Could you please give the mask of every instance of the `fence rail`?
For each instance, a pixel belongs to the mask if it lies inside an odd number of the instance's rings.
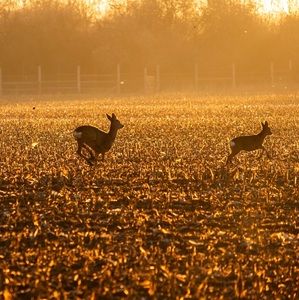
[[[114,74],[104,74],[100,75],[86,74],[82,74],[80,66],[77,67],[77,71],[72,74],[64,74],[63,79],[59,78],[50,80],[49,74],[43,74],[41,66],[37,68],[36,75],[21,78],[5,76],[0,67],[0,95],[15,94],[34,94],[57,93],[83,93],[116,94],[140,92],[145,93],[156,93],[162,91],[177,91],[192,90],[197,92],[204,90],[219,88],[234,89],[245,86],[267,86],[271,87],[278,86],[289,86],[294,85],[294,79],[292,75],[292,63],[291,61],[285,69],[276,69],[273,63],[270,64],[268,72],[243,72],[237,69],[236,64],[232,64],[230,69],[223,71],[219,71],[201,72],[200,67],[196,64],[192,73],[192,69],[189,73],[171,73],[161,72],[158,64],[155,70],[151,72],[146,68],[138,74],[121,73],[120,65],[117,65]]]

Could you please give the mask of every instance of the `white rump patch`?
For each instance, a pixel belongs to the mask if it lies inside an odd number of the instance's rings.
[[[231,141],[230,142],[230,146],[231,148],[235,146],[236,145],[235,142]]]
[[[73,135],[76,140],[81,138],[82,136],[82,132],[79,132],[75,131],[74,130]]]

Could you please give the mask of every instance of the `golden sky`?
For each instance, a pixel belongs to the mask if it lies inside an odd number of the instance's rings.
[[[252,0],[257,3],[258,7],[258,12],[262,14],[267,14],[277,16],[283,13],[291,13],[293,12],[299,14],[299,0]],[[109,7],[109,3],[120,3],[125,5],[129,1],[135,1],[133,0],[83,0],[88,4],[92,6],[98,13],[104,14]],[[18,0],[19,5],[23,6],[23,5],[28,3],[28,0]],[[204,2],[204,0],[198,0],[198,2]],[[247,2],[247,0],[242,1]],[[235,0],[240,1],[242,0]]]
[[[285,13],[289,13],[293,11],[298,11],[299,5],[299,0],[257,0],[257,2],[260,7],[260,13],[264,13],[269,14],[267,13],[274,14]]]
[[[254,0],[256,1],[258,5],[258,9],[259,13],[264,14],[278,15],[282,13],[298,12],[299,10],[299,0]],[[94,6],[97,11],[101,11],[103,14],[105,11],[109,6],[109,0],[84,0],[88,3]],[[120,4],[121,3],[125,4],[128,0],[119,0]],[[112,2],[118,2],[118,1],[113,0]]]

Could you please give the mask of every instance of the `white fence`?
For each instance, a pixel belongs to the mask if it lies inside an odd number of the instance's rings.
[[[119,65],[116,66],[114,74],[95,75],[89,74],[83,74],[79,65],[75,73],[57,77],[55,80],[47,80],[47,76],[43,76],[42,67],[38,66],[35,75],[27,76],[22,76],[22,78],[12,77],[6,77],[4,72],[0,69],[0,95],[15,94],[78,93],[120,94],[125,93],[150,93],[164,91],[205,91],[216,88],[235,89],[239,87],[249,86],[254,87],[260,86],[265,87],[274,87],[276,86],[285,87],[294,85],[293,71],[292,61],[288,65],[285,69],[275,69],[274,63],[270,64],[268,71],[264,72],[241,72],[233,62],[230,69],[222,71],[201,72],[200,66],[196,64],[193,71],[186,73],[168,73],[160,71],[160,67],[158,64],[150,73],[146,67],[138,74],[122,73]]]

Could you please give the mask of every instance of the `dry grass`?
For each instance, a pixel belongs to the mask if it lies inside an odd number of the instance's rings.
[[[298,299],[299,261],[298,177],[299,173],[299,99],[294,95],[274,95],[239,97],[187,97],[179,96],[108,99],[78,99],[67,100],[63,97],[35,97],[22,100],[18,98],[1,99],[0,138],[0,206],[0,292],[5,299],[250,299]],[[105,114],[114,112],[125,126],[119,133],[111,151],[107,153],[106,161],[90,168],[76,153],[76,145],[71,132],[79,125],[90,124],[106,130],[109,126]],[[265,145],[273,158],[256,160],[258,152],[240,153],[229,168],[225,167],[229,140],[238,135],[260,132],[260,121],[269,121],[273,135],[266,138]]]

